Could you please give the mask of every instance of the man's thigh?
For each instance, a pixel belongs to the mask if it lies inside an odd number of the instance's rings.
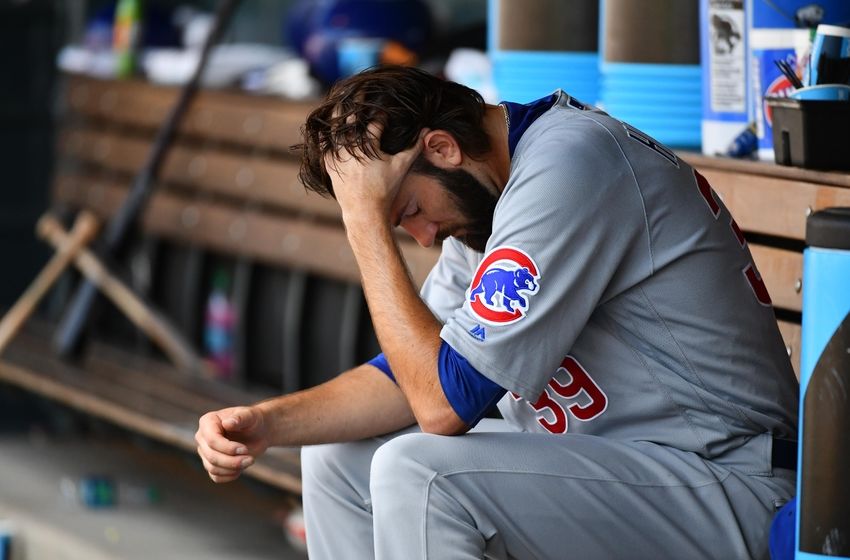
[[[422,433],[417,424],[397,432],[351,442],[306,446],[302,447],[302,478],[307,485],[323,488],[336,482],[343,484],[362,499],[367,507],[371,500],[369,494],[369,478],[372,459],[377,449],[397,437],[408,434]],[[507,432],[512,430],[505,420],[493,419],[484,419],[469,433],[496,432]]]
[[[439,526],[449,509],[468,519],[467,524],[482,534],[490,558],[745,558],[765,556],[768,529],[775,502],[789,496],[742,475],[705,462],[697,456],[648,443],[630,443],[583,435],[556,436],[524,433],[485,433],[486,427],[458,438],[409,433],[382,445],[372,469],[373,500],[397,500],[397,504],[375,504],[377,528],[380,532],[381,510],[396,524],[411,513],[410,503],[427,502],[421,526],[431,528],[419,535],[428,557],[452,557],[453,551],[443,548],[465,542],[462,538],[453,542]],[[406,478],[415,488],[404,489]],[[790,482],[783,489],[793,488]]]

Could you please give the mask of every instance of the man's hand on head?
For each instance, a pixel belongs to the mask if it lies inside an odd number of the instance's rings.
[[[342,210],[343,220],[348,224],[361,220],[372,224],[383,223],[390,225],[390,214],[392,205],[404,179],[416,158],[422,152],[422,140],[427,130],[421,131],[420,135],[413,147],[393,155],[381,151],[379,146],[382,129],[380,123],[372,122],[368,128],[370,139],[379,157],[371,160],[363,151],[343,149],[336,153],[329,153],[325,158],[325,167],[332,181],[336,198]]]

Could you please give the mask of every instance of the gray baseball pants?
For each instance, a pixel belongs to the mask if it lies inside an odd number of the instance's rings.
[[[723,559],[768,558],[769,525],[776,510],[795,492],[794,471],[777,469],[773,476],[754,476],[701,459],[697,455],[646,442],[628,442],[583,435],[554,435],[511,432],[503,420],[484,420],[470,433],[456,438],[422,433],[413,428],[398,433],[359,442],[305,447],[302,452],[303,492],[308,548],[311,560],[504,559]]]

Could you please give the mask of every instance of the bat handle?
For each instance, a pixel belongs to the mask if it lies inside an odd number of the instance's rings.
[[[98,295],[97,286],[89,280],[84,278],[80,287],[76,290],[67,310],[62,317],[57,327],[53,340],[54,349],[62,357],[69,357],[78,355],[82,347],[84,331],[92,308]]]

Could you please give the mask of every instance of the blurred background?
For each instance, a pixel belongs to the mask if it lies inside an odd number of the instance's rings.
[[[843,0],[641,0],[242,0],[223,18],[218,0],[0,0],[0,310],[12,309],[72,229],[76,233],[81,209],[90,212],[107,232],[92,242],[90,263],[58,263],[48,287],[0,340],[0,560],[84,558],[303,558],[298,450],[280,450],[252,469],[242,482],[222,487],[209,483],[194,453],[193,433],[202,412],[310,387],[374,356],[379,350],[335,203],[305,193],[297,180],[298,160],[290,149],[308,112],[336,80],[377,64],[415,65],[478,90],[488,102],[529,102],[559,88],[635,126],[675,149],[714,156],[773,159],[770,113],[763,110],[764,95],[786,95],[792,88],[769,61],[783,57],[802,78],[816,24],[850,22],[850,4]],[[416,282],[423,281],[439,249],[422,249],[400,231],[398,240]],[[101,266],[103,270],[92,306],[80,305],[83,276]],[[223,30],[210,50],[195,93],[192,77],[218,24]],[[38,221],[48,211],[54,222]]]
[[[0,196],[0,249],[17,267],[4,268],[4,277],[0,285],[0,302],[7,306],[19,295],[45,259],[48,250],[31,237],[35,220],[48,206],[48,195],[53,166],[55,126],[61,114],[59,57],[63,47],[77,46],[84,61],[69,67],[86,73],[107,77],[115,72],[108,60],[100,69],[93,53],[104,50],[111,51],[116,1],[97,1],[3,0],[0,4],[2,88],[0,158],[8,172]],[[216,5],[214,1],[179,2],[149,0],[139,3],[139,24],[147,32],[140,36],[142,48],[158,47],[167,54],[184,46],[184,34],[195,30],[195,46],[201,39]],[[292,0],[252,0],[242,2],[230,23],[224,42],[234,44],[258,44],[282,50],[294,49],[291,16],[294,8],[309,12],[310,4],[329,4],[325,2],[296,2]],[[420,22],[429,29],[437,27],[448,36],[445,50],[453,42],[481,50],[485,49],[486,0],[431,0],[426,6],[435,23]],[[424,49],[424,34],[416,47]],[[270,53],[258,52],[255,60]],[[308,90],[307,94],[318,95],[318,90]],[[441,49],[434,42],[428,48]],[[239,82],[235,74],[232,86]],[[163,73],[170,71],[166,63]]]

